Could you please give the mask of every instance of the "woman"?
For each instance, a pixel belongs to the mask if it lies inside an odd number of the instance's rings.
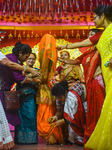
[[[56,69],[55,75],[58,75],[59,73],[59,81],[67,80],[69,88],[70,89],[73,85],[74,87],[74,84],[78,82],[78,83],[82,83],[84,88],[85,89],[85,87],[83,83],[85,82],[84,75],[80,67],[80,65],[71,65],[64,63]],[[62,103],[56,99],[56,110],[55,117],[57,113],[58,117],[57,115],[58,118],[63,118],[63,107],[64,107]],[[65,124],[62,126],[62,130],[64,138],[64,143],[62,144],[67,144],[68,142],[68,129],[67,124]],[[62,59],[66,59],[65,60],[70,58],[70,56],[69,52],[65,51],[61,51],[63,52],[60,52],[60,55]],[[85,95],[86,95],[86,91],[85,91]]]
[[[26,77],[22,75],[22,72],[10,69],[9,67],[2,65],[0,67],[0,76],[2,76],[4,85],[4,90],[10,91],[9,90],[11,89],[11,85],[15,84],[14,83],[14,82],[23,83],[27,83],[33,81],[38,82],[38,77],[34,79],[30,78],[26,78]],[[27,45],[26,44],[22,44],[19,42],[18,41],[15,45],[15,47],[13,49],[13,53],[8,55],[7,54],[7,58],[11,61],[13,61],[13,62],[22,64],[22,62],[26,61],[26,60],[29,56],[31,52],[31,48]],[[2,87],[0,90],[0,95],[1,101],[5,111],[6,115],[7,118],[9,123],[14,126],[20,124],[20,122],[21,122],[17,111],[13,111],[9,112],[5,110],[4,98],[3,89]]]
[[[2,65],[6,65],[6,66],[16,70],[24,71],[25,73],[25,71],[29,72],[35,76],[37,76],[41,74],[36,70],[33,68],[26,67],[18,64],[19,63],[15,63],[11,61],[1,52],[0,53],[0,59],[1,57],[0,63],[4,64]]]
[[[64,119],[60,118],[59,117],[57,112],[54,117],[48,119],[50,120],[47,120],[51,123],[55,121],[56,121],[56,126],[60,126],[66,123],[68,124],[68,140],[73,144],[83,145],[84,130],[85,116],[84,103],[85,99],[84,95],[85,93],[83,85],[80,83],[75,83],[73,87],[69,90],[68,88],[68,84],[66,80],[64,80],[59,83],[55,84],[53,88],[52,89],[52,95],[56,96],[56,98],[57,100],[62,102],[64,106]],[[54,120],[53,120],[54,118],[58,118]]]
[[[85,144],[91,135],[95,127],[100,116],[101,111],[105,96],[105,90],[103,81],[102,74],[100,66],[100,61],[101,63],[99,52],[93,47],[84,52],[80,57],[79,57],[74,60],[66,60],[65,59],[66,63],[75,64],[82,64],[84,69],[85,80],[86,84],[87,98],[87,113],[85,129],[84,136],[84,142]],[[89,32],[89,38],[92,39],[92,35],[100,31],[97,29],[91,29]]]
[[[38,142],[37,137],[37,131],[36,114],[36,98],[37,86],[35,82],[31,82],[22,85],[20,90],[22,94],[21,95],[20,100],[20,104],[21,106],[19,112],[19,116],[21,120],[21,124],[17,125],[15,129],[15,142],[19,144],[29,144],[36,143]],[[35,53],[31,53],[26,62],[26,64],[29,68],[33,68],[33,66],[35,63],[36,58],[36,54]],[[32,75],[27,72],[27,75],[25,76],[29,77]],[[34,68],[38,70],[40,69]]]
[[[102,27],[104,28],[104,31],[99,40],[98,45],[97,43],[97,48],[100,53],[101,58],[101,62],[102,72],[106,88],[106,97],[103,106],[102,110],[101,115],[94,131],[86,145],[87,148],[102,150],[106,149],[107,150],[111,150],[112,148],[111,138],[112,132],[111,127],[112,129],[112,123],[111,125],[112,119],[112,114],[111,116],[112,110],[111,111],[112,106],[112,102],[111,98],[112,94],[112,88],[111,90],[112,84],[112,45],[112,5],[108,6],[104,5],[100,5],[102,6],[98,6],[93,12],[94,12],[94,21],[95,25],[97,28]],[[109,67],[105,67],[105,64],[108,60],[109,62]]]
[[[67,80],[70,88],[73,84],[74,86],[74,82],[77,81],[84,83],[85,82],[84,75],[80,67],[80,65],[71,65],[64,63],[62,64],[64,65],[59,66],[56,70],[55,76],[56,75],[60,74],[58,75],[60,75],[59,79],[60,77],[60,81]],[[70,55],[69,52],[65,51],[61,51],[63,52],[60,52],[60,55],[62,59],[70,59]]]
[[[38,106],[37,119],[37,127],[39,134],[42,138],[46,139],[46,143],[48,144],[52,144],[61,143],[63,142],[63,136],[62,138],[61,128],[55,127],[55,123],[51,125],[51,124],[48,123],[48,118],[54,115],[55,111],[55,99],[51,94],[51,89],[50,91],[51,85],[50,87],[50,82],[55,73],[56,69],[57,53],[56,48],[56,44],[55,40],[53,36],[48,34],[45,34],[42,38],[40,43],[39,44],[39,52],[38,57],[39,55],[40,68],[42,75],[42,82],[39,87],[38,94],[39,99],[37,100]]]
[[[0,120],[0,149],[2,149],[3,147],[4,150],[11,149],[15,146],[14,145],[13,139],[11,135],[7,119],[5,115],[5,113],[0,99],[0,117],[1,115]],[[13,69],[19,70],[21,71],[25,70],[24,71],[26,70],[36,75],[38,75],[38,72],[34,72],[36,71],[34,69],[26,68],[20,65],[9,60],[4,54],[0,52],[0,63],[1,63]],[[0,80],[0,87],[2,83],[2,77]],[[1,89],[2,91],[2,86]]]

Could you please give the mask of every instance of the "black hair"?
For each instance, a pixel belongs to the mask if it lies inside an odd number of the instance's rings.
[[[112,5],[106,6],[108,5],[101,5],[97,7],[92,11],[99,16],[101,16],[103,13],[111,22],[112,20]]]
[[[27,54],[32,52],[32,50],[30,46],[26,44],[21,44],[21,42],[19,40],[15,45],[15,46],[12,50],[13,53],[18,57],[19,56],[19,52],[22,52],[22,55]]]
[[[89,32],[93,31],[94,32],[96,33],[102,30],[94,28],[92,29],[90,29]]]
[[[35,60],[37,57],[35,53],[34,53],[30,53],[33,54],[35,56]]]
[[[68,92],[68,84],[66,80],[64,80],[59,83],[55,84],[51,91],[52,95],[57,96],[65,95],[66,92]]]

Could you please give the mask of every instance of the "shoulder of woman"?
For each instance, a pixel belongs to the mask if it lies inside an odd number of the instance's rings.
[[[16,54],[15,56],[12,52],[11,54],[6,55],[7,58],[13,62],[17,62],[18,60],[16,56]]]

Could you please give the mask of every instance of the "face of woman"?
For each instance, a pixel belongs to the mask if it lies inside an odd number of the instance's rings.
[[[25,62],[27,60],[30,55],[30,53],[26,54],[23,55],[20,51],[19,55],[19,59],[21,62]]]
[[[66,96],[64,95],[59,95],[61,96],[56,96],[56,99],[60,101],[64,104],[65,102]]]
[[[92,37],[95,33],[94,31],[90,31],[88,35],[88,38]]]
[[[104,18],[103,15],[99,16],[96,14],[95,13],[93,18],[94,20],[93,21],[97,29],[98,28],[103,27],[103,22]]]
[[[34,58],[36,57],[32,54],[31,53],[26,62],[26,63],[29,67],[33,67],[33,66],[35,63],[36,58]]]
[[[66,59],[70,58],[69,57],[67,52],[62,52],[60,56],[62,57],[60,58]]]

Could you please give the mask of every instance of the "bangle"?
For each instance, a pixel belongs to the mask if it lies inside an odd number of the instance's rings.
[[[65,49],[68,49],[68,45],[67,43]]]
[[[27,68],[25,67],[27,66],[23,66],[24,68],[23,72],[25,72]]]
[[[32,77],[31,79],[31,83],[33,81]]]
[[[32,75],[32,74],[30,73],[29,75],[31,79]]]
[[[62,119],[62,122],[65,123],[65,121],[66,120]]]
[[[56,118],[56,122],[58,120],[57,116],[53,116],[53,118]]]

